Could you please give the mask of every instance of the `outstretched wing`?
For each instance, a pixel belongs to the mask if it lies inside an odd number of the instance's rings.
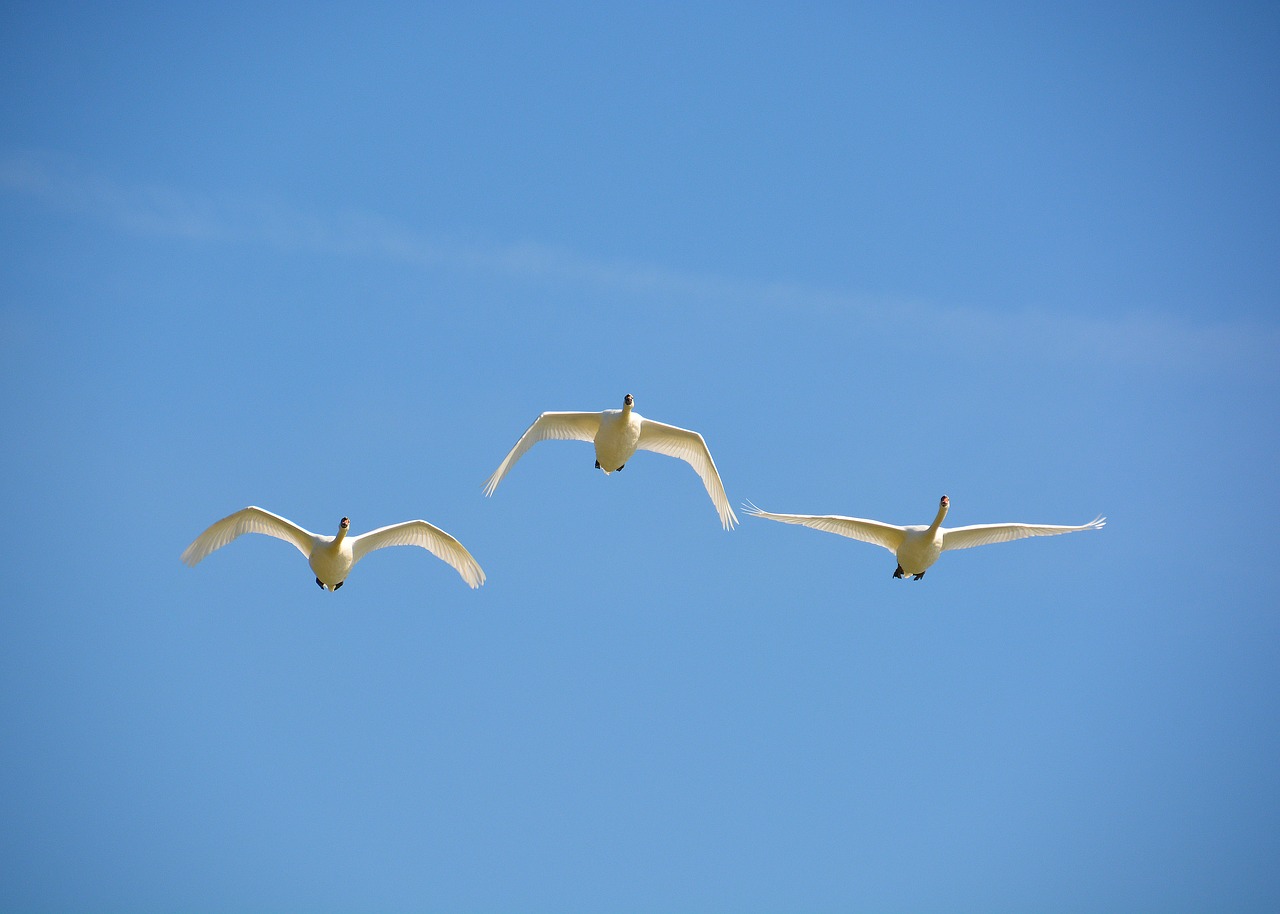
[[[1013,524],[1000,524],[973,525],[943,530],[943,550],[956,550],[1038,536],[1049,536],[1085,530],[1099,529],[1105,525],[1107,518],[1100,516],[1086,524],[1077,526]]]
[[[218,521],[205,530],[182,554],[182,561],[189,566],[194,566],[210,554],[245,533],[257,533],[272,536],[292,544],[305,556],[309,558],[316,535],[282,517],[255,506],[249,506]]]
[[[905,528],[878,521],[834,515],[821,516],[790,514],[777,514],[763,511],[749,501],[742,506],[748,514],[784,523],[801,525],[877,545],[895,553],[903,540],[905,533]]]
[[[406,545],[424,548],[453,567],[470,587],[476,588],[485,582],[485,575],[479,564],[458,540],[439,528],[423,520],[412,520],[377,529],[352,538],[353,564],[372,551],[385,547]]]
[[[484,495],[491,496],[501,480],[519,458],[534,444],[544,440],[572,440],[593,441],[600,425],[600,414],[585,412],[544,412],[530,426],[484,485]]]
[[[697,432],[642,418],[638,448],[681,459],[690,464],[700,477],[719,515],[723,528],[730,531],[738,521],[731,508],[717,469],[703,437]]]

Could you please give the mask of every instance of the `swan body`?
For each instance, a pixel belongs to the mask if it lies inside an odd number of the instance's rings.
[[[460,542],[446,532],[423,520],[412,520],[384,527],[356,536],[349,536],[349,518],[342,517],[336,536],[314,534],[287,519],[255,506],[249,506],[214,523],[186,548],[181,557],[184,563],[193,567],[210,554],[245,533],[256,533],[272,536],[292,544],[305,556],[321,588],[335,591],[342,586],[355,564],[371,551],[390,546],[411,545],[426,549],[453,567],[470,587],[476,588],[485,582],[485,574],[477,562]]]
[[[930,525],[897,526],[879,521],[833,515],[822,516],[769,513],[749,503],[743,506],[750,515],[786,523],[806,526],[880,546],[894,553],[899,563],[892,577],[900,578],[908,575],[919,581],[944,551],[961,549],[1035,536],[1046,536],[1102,528],[1107,521],[1102,515],[1086,524],[1078,526],[1036,525],[1013,523],[974,525],[947,529],[940,526],[949,509],[949,498],[943,495],[935,518]]]
[[[697,432],[646,419],[633,410],[634,397],[627,393],[622,408],[593,412],[543,412],[528,428],[484,485],[485,496],[491,496],[502,479],[523,454],[536,443],[546,440],[576,440],[594,442],[597,467],[607,475],[621,470],[638,449],[678,458],[690,464],[699,475],[718,513],[724,529],[729,530],[738,522],[731,508],[717,469],[703,437]]]

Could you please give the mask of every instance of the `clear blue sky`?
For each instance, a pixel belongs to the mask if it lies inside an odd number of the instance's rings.
[[[0,12],[0,490],[9,524],[0,623],[0,909],[20,911],[1274,911],[1280,907],[1280,534],[1271,518],[1280,441],[1280,15],[1273,4],[500,4],[22,4]],[[870,545],[750,518],[726,534],[689,466],[648,453],[606,479],[584,443],[539,444],[486,500],[480,485],[540,411],[615,408],[629,391],[643,415],[703,432],[734,504],[923,524],[946,492],[953,523],[1110,521],[1105,530],[946,554],[922,583],[892,581],[893,556]],[[490,576],[478,592],[425,552],[400,548],[368,557],[339,594],[322,593],[287,543],[246,536],[190,570],[177,557],[209,522],[254,503],[326,533],[346,514],[357,531],[420,516],[459,536]]]

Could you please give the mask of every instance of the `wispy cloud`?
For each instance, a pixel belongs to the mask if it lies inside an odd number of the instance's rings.
[[[1065,360],[1094,359],[1121,365],[1182,370],[1244,371],[1272,376],[1279,373],[1274,353],[1280,350],[1280,327],[1227,319],[1200,323],[1175,315],[1135,312],[1098,316],[1042,310],[986,310],[932,302],[886,299],[789,283],[760,284],[630,262],[595,259],[557,247],[532,243],[469,245],[422,233],[374,214],[319,216],[277,202],[269,205],[258,201],[213,201],[166,186],[125,186],[48,157],[0,155],[0,190],[140,234],[219,244],[245,244],[410,264],[426,268],[495,273],[525,281],[566,283],[607,294],[647,295],[685,302],[861,315],[871,321],[889,321],[942,334],[972,346],[999,340],[1001,348],[1040,353]]]
[[[127,187],[76,169],[69,163],[59,163],[33,157],[0,157],[0,186],[7,191],[32,197],[51,206],[103,220],[134,232],[196,239],[227,240],[227,227],[209,207],[172,189],[158,186]]]

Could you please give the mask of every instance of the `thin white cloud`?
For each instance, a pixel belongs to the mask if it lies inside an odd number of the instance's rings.
[[[658,296],[670,301],[850,314],[945,335],[951,345],[985,346],[1000,351],[1030,352],[1064,360],[1097,359],[1119,365],[1277,374],[1275,353],[1280,350],[1280,327],[1240,321],[1194,322],[1179,316],[1155,313],[1122,313],[1105,317],[1037,310],[986,310],[918,301],[891,301],[786,283],[756,284],[620,261],[597,260],[563,249],[531,243],[484,246],[467,245],[428,236],[376,215],[321,217],[285,206],[243,201],[217,203],[162,186],[123,186],[46,157],[0,156],[0,189],[111,224],[134,233],[212,243],[247,244],[412,264],[426,268],[498,273],[517,279],[565,283],[605,293]]]
[[[27,195],[55,207],[106,220],[134,232],[196,239],[225,240],[225,227],[216,215],[190,197],[165,187],[153,186],[128,188],[93,175],[77,172],[68,165],[62,167],[31,157],[0,157],[0,186],[11,192]]]

